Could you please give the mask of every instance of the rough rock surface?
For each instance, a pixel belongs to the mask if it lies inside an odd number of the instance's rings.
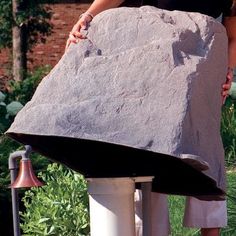
[[[224,155],[220,135],[221,85],[225,79],[226,69],[227,40],[224,27],[212,18],[196,13],[187,13],[176,11],[167,11],[146,6],[139,8],[123,8],[108,10],[96,16],[86,32],[88,38],[75,45],[72,45],[57,65],[51,72],[40,84],[33,98],[20,112],[8,132],[13,137],[21,141],[19,134],[31,135],[67,137],[86,140],[95,140],[162,153],[182,158],[217,181],[217,186],[223,189],[225,184],[223,163]]]

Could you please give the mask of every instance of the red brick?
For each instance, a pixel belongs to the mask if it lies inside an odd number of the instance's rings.
[[[55,66],[61,57],[63,55],[67,38],[69,33],[81,14],[89,7],[91,1],[82,1],[85,3],[64,3],[52,4],[48,6],[52,9],[53,15],[51,21],[53,24],[53,32],[47,39],[45,44],[40,43],[33,48],[33,51],[28,53],[28,66],[30,70],[36,67],[44,65],[48,65]],[[10,64],[9,57],[10,53],[9,50],[2,50],[0,53],[0,76],[6,74],[7,66],[9,69],[9,62]]]

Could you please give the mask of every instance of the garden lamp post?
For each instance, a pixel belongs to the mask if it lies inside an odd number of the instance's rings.
[[[14,236],[20,236],[19,217],[19,211],[18,192],[18,188],[36,187],[44,185],[37,178],[34,174],[29,156],[32,151],[31,147],[29,146],[25,146],[26,150],[17,151],[9,155],[9,167],[11,179],[11,186],[10,184],[12,199],[12,208],[13,218]],[[19,174],[17,177],[17,170],[18,168],[17,161],[19,158],[20,160]]]

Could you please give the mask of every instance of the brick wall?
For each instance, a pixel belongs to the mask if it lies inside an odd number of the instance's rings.
[[[11,66],[9,61],[9,57],[11,54],[10,55],[10,50],[6,49],[2,50],[0,52],[0,76],[8,74],[8,71],[10,67]]]
[[[58,61],[61,57],[63,55],[66,42],[68,35],[71,30],[73,26],[77,21],[80,14],[84,12],[88,7],[91,1],[83,1],[83,3],[60,3],[49,5],[52,9],[53,15],[51,20],[53,24],[53,32],[47,39],[46,44],[39,44],[34,47],[32,52],[27,55],[29,60],[28,65],[29,68],[33,68],[42,65],[49,65],[54,66]],[[2,50],[0,53],[0,79],[3,78],[2,76],[7,74],[7,68],[10,69],[9,60],[9,56],[11,56],[9,50]]]

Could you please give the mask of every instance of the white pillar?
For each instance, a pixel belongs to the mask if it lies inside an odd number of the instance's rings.
[[[88,183],[89,200],[90,208],[90,218],[91,236],[135,236],[135,224],[134,201],[135,181],[131,178],[90,178],[92,179],[87,179]]]

